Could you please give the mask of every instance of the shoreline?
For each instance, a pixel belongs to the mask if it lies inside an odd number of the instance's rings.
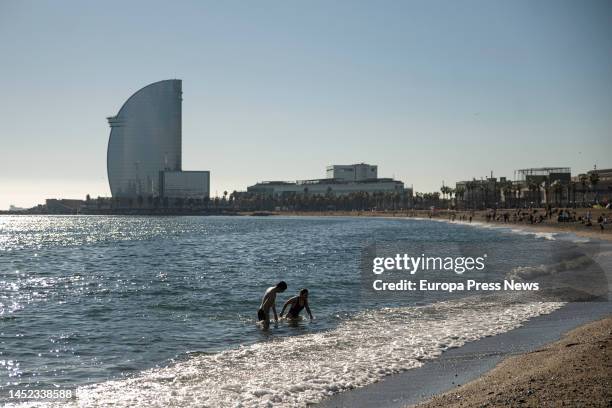
[[[518,405],[535,406],[554,406],[560,403],[571,406],[608,406],[612,400],[612,373],[610,369],[612,338],[612,314],[601,319],[585,324],[564,334],[560,340],[533,351],[504,359],[493,369],[478,379],[419,404],[413,407],[422,408],[500,406],[514,406]]]
[[[433,213],[427,210],[400,210],[396,211],[276,211],[263,213],[259,212],[242,212],[237,215],[244,216],[295,216],[300,217],[304,216],[317,217],[367,217],[400,218],[437,221],[442,221],[454,224],[477,225],[485,227],[517,228],[536,233],[540,232],[547,233],[561,233],[572,234],[585,238],[612,241],[612,224],[606,224],[605,229],[602,231],[596,222],[590,228],[577,222],[569,223],[563,223],[547,220],[541,223],[511,222],[487,221],[486,215],[489,211],[483,210],[473,211],[474,215],[472,222],[449,219],[452,214],[468,214],[468,211],[439,210]],[[592,210],[595,218],[601,213],[612,214],[612,210],[598,209]],[[514,210],[498,210],[502,212],[509,212]],[[580,209],[585,212],[588,209]]]
[[[374,406],[381,408],[401,408],[415,406],[419,408],[430,408],[446,406],[446,402],[439,405],[423,406],[417,404],[430,403],[432,398],[440,398],[446,394],[455,395],[473,382],[477,382],[493,371],[498,364],[508,358],[527,355],[551,343],[556,342],[567,332],[600,319],[612,317],[612,306],[607,300],[598,302],[582,302],[570,303],[549,314],[538,316],[527,321],[520,327],[498,335],[484,338],[447,351],[435,359],[426,361],[423,366],[392,375],[374,384],[335,395],[320,402],[317,406],[324,408],[366,408]],[[518,402],[511,402],[508,406],[517,406]],[[459,404],[466,401],[459,399]]]
[[[609,347],[612,341],[612,305],[609,300],[610,288],[607,299],[591,302],[571,302],[548,315],[541,315],[527,321],[520,327],[498,335],[478,340],[445,352],[437,359],[426,361],[423,366],[387,377],[377,383],[330,397],[319,404],[322,408],[352,407],[361,408],[375,406],[382,408],[398,408],[411,407],[420,408],[506,406],[558,406],[559,402],[555,403],[555,398],[569,398],[571,407],[573,401],[584,407],[586,401],[594,406],[607,406],[612,400],[609,394],[600,393],[597,402],[581,391],[580,396],[588,399],[573,400],[573,393],[564,394],[562,389],[554,389],[556,383],[550,378],[559,377],[564,366],[560,364],[559,374],[548,371],[548,376],[528,377],[523,369],[529,363],[534,370],[547,368],[547,359],[535,360],[540,356],[554,355],[556,350],[590,343],[586,340],[567,340],[574,338],[590,328],[593,322],[607,318],[605,332],[609,336],[604,348],[608,360],[588,360],[584,362],[577,355],[564,356],[563,363],[571,368],[566,373],[564,386],[572,390],[590,385],[601,388],[601,384],[593,377],[583,378],[580,383],[572,382],[575,369],[581,373],[609,371]],[[535,226],[513,223],[482,222],[478,220],[469,225],[479,228],[513,228],[535,233],[571,234],[595,240],[606,244],[612,237],[590,231],[578,231],[546,225]],[[405,217],[441,222],[470,224],[464,221],[451,221],[446,217]],[[612,270],[605,268],[608,281],[612,283]],[[608,389],[612,378],[607,378]],[[572,351],[583,349],[576,347]]]
[[[263,217],[270,216],[307,217],[367,217],[400,218],[428,220],[471,225],[480,224],[490,227],[498,227],[519,228],[529,232],[558,233],[574,234],[579,237],[612,241],[612,210],[606,209],[593,209],[594,217],[602,213],[610,215],[604,230],[595,222],[590,228],[577,222],[569,223],[560,223],[548,220],[539,223],[487,221],[486,216],[487,211],[483,210],[473,211],[474,215],[473,222],[454,220],[450,219],[451,214],[466,214],[470,211],[438,210],[433,213],[428,210],[368,211],[253,211],[225,210],[182,212],[171,211],[161,212],[141,212],[134,210],[119,212],[49,214],[43,213],[21,213],[0,211],[0,216],[97,216],[145,216],[162,217],[185,216],[197,217],[202,216],[248,216]],[[499,212],[510,212],[516,210],[508,209]],[[577,211],[584,212],[588,209],[581,209]]]

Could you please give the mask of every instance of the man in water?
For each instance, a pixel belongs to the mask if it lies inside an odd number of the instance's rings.
[[[302,289],[299,293],[299,295],[291,298],[285,302],[281,311],[280,316],[282,318],[285,310],[288,305],[292,305],[291,306],[286,316],[289,319],[297,319],[302,309],[305,308],[310,317],[312,321],[313,317],[309,307],[308,300],[308,289]]]
[[[274,319],[277,323],[278,319],[276,308],[275,306],[276,294],[279,292],[283,292],[287,289],[287,285],[284,281],[280,281],[277,285],[273,287],[269,287],[266,291],[263,297],[262,302],[259,309],[257,313],[258,317],[258,321],[262,322],[264,328],[269,328],[270,319],[269,312],[271,307],[274,314]]]

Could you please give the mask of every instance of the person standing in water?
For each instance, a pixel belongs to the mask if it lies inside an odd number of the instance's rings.
[[[276,286],[270,287],[267,289],[263,297],[262,302],[259,308],[257,313],[259,322],[262,322],[264,328],[268,328],[270,321],[270,314],[269,316],[270,309],[272,309],[274,316],[275,323],[278,319],[275,303],[276,299],[276,294],[279,292],[283,292],[287,289],[287,285],[285,281],[280,281]]]
[[[308,300],[308,289],[302,289],[299,293],[299,295],[291,298],[286,301],[281,311],[280,316],[282,318],[285,310],[290,304],[291,306],[286,316],[289,319],[297,319],[301,311],[301,310],[305,308],[310,317],[312,321],[313,317],[309,307]]]

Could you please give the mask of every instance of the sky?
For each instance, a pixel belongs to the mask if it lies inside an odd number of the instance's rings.
[[[183,79],[183,170],[211,170],[211,195],[242,189],[261,180],[290,180],[324,178],[326,165],[364,162],[378,165],[380,177],[394,177],[419,191],[438,191],[441,185],[489,175],[513,177],[516,168],[569,165],[574,175],[594,168],[612,168],[612,1],[519,0],[347,1],[241,1],[208,2],[104,1],[0,1],[0,208],[40,204],[47,198],[80,198],[110,195],[106,173],[106,151],[110,130],[105,117],[115,115],[128,96],[151,82],[174,78]]]

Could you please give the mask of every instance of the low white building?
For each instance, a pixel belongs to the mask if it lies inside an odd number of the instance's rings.
[[[351,165],[336,165],[328,166],[326,170],[327,179],[301,180],[295,182],[279,181],[264,181],[248,187],[247,192],[276,196],[295,194],[326,195],[347,195],[352,193],[363,192],[370,194],[379,193],[397,193],[402,194],[409,193],[404,187],[404,183],[390,178],[377,178],[377,166],[362,163]]]

